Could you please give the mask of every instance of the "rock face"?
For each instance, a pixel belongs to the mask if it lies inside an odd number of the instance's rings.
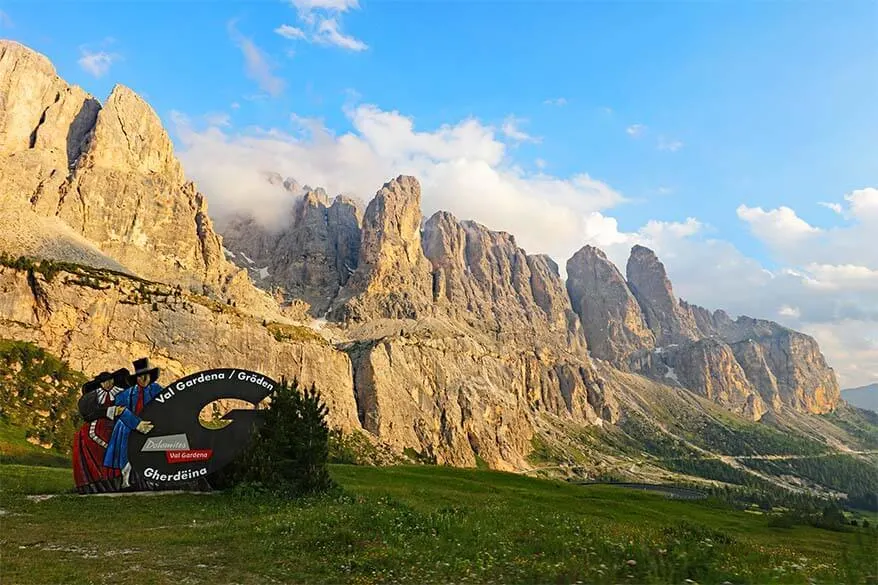
[[[450,318],[465,322],[472,327],[495,334],[498,339],[514,339],[523,343],[540,343],[567,348],[576,353],[584,353],[586,346],[584,334],[573,312],[559,276],[557,265],[548,256],[530,255],[516,245],[514,237],[504,232],[494,232],[475,222],[459,221],[447,212],[437,212],[424,224],[423,243],[424,251],[432,266],[433,298],[438,309]]]
[[[628,283],[631,290],[641,307],[647,324],[654,334],[658,345],[689,342],[698,338],[696,325],[692,315],[683,310],[675,296],[664,267],[652,250],[636,244],[631,251],[626,270]]]
[[[249,268],[255,281],[264,287],[279,286],[291,297],[303,300],[310,304],[312,316],[322,317],[358,265],[361,230],[362,213],[353,200],[342,196],[336,197],[331,206],[323,189],[307,190],[301,195],[297,185],[289,179],[283,184],[295,199],[288,225],[277,231],[266,230],[251,217],[234,217],[223,229],[224,243],[239,266]]]
[[[697,341],[670,354],[670,363],[674,377],[684,386],[705,397],[751,419],[758,420],[766,411],[765,405],[760,395],[736,360],[731,348],[726,344],[717,340],[708,338]]]
[[[596,357],[609,361],[626,369],[632,356],[655,347],[655,336],[647,326],[639,305],[623,277],[602,251],[592,246],[584,246],[567,263],[568,278],[566,285],[573,307],[583,323],[592,354]]]
[[[184,176],[169,139],[153,109],[131,90],[117,84],[103,108],[93,97],[59,79],[47,58],[11,41],[0,41],[0,130],[0,204],[30,222],[33,215],[60,220],[128,271],[146,278],[179,284],[217,296],[233,294],[263,310],[267,307],[264,296],[246,284],[246,278],[223,258],[221,241],[214,231],[204,198]]]
[[[225,249],[208,216],[205,199],[186,178],[155,112],[131,90],[117,85],[104,105],[58,78],[47,59],[17,44],[1,41],[0,60],[0,252],[56,258],[117,271],[96,273],[67,267],[52,279],[35,268],[0,267],[0,335],[36,342],[90,374],[148,354],[173,377],[203,368],[237,366],[316,383],[329,403],[332,423],[346,429],[364,429],[399,451],[413,450],[442,464],[475,465],[480,459],[501,470],[526,467],[534,435],[545,430],[616,422],[620,416],[618,389],[634,378],[659,391],[702,396],[755,420],[768,410],[822,413],[835,408],[839,387],[813,339],[770,322],[725,315],[677,300],[664,267],[652,251],[635,245],[624,278],[601,251],[587,245],[568,261],[566,285],[550,257],[525,253],[512,236],[440,211],[424,222],[416,179],[402,175],[382,186],[363,214],[353,200],[328,195],[272,173],[265,179],[290,193],[290,216],[278,230],[265,230],[248,217],[236,217],[225,226]],[[281,287],[298,314],[281,314],[275,301],[253,287],[247,272],[264,288]],[[319,322],[305,317],[306,303]],[[311,327],[294,324],[293,319],[308,320]],[[21,239],[37,232],[41,241]]]
[[[342,321],[360,321],[371,318],[412,319],[432,315],[432,298],[430,265],[422,252],[420,234],[421,217],[420,206],[420,186],[414,177],[401,176],[384,185],[369,204],[364,215],[358,265],[341,291],[333,309],[334,317]]]
[[[86,136],[94,125],[100,107],[96,100],[78,87],[70,87],[57,76],[51,62],[45,57],[17,43],[9,41],[0,41],[0,153],[7,154],[33,149],[55,152],[64,157],[68,166],[73,164],[81,152]]]
[[[770,327],[774,332],[769,335],[753,335],[742,341],[729,340],[744,369],[755,379],[766,379],[769,383],[764,386],[763,397],[770,403],[780,403],[796,411],[821,414],[832,411],[840,399],[840,390],[833,371],[827,364],[815,340],[810,336],[784,328],[773,323],[741,317],[735,323],[741,328],[749,328],[756,333],[764,327]],[[774,384],[770,383],[773,376]]]
[[[4,336],[36,343],[69,362],[76,369],[92,375],[100,371],[130,366],[131,360],[147,355],[163,370],[161,382],[166,384],[184,375],[208,368],[237,367],[260,371],[277,379],[297,377],[305,385],[316,384],[330,408],[330,424],[346,430],[359,429],[352,383],[352,371],[349,359],[315,334],[305,330],[295,339],[279,341],[262,322],[205,297],[177,292],[174,288],[113,275],[58,273],[50,279],[38,272],[0,266],[0,320]]]
[[[814,340],[806,335],[792,331],[772,322],[743,317],[733,320],[722,310],[712,311],[676,299],[664,267],[652,251],[642,246],[633,246],[627,265],[628,282],[600,250],[587,245],[569,260],[567,288],[574,308],[582,320],[592,355],[609,362],[618,368],[641,373],[667,384],[677,384],[757,421],[768,409],[779,411],[786,409],[809,413],[830,412],[839,401],[839,389],[833,372],[827,365]]]

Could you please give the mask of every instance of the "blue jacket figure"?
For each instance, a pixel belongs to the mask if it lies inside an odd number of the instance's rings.
[[[125,409],[117,417],[104,459],[104,466],[122,471],[122,489],[130,487],[131,466],[128,460],[128,442],[131,431],[136,431],[145,434],[152,430],[153,424],[149,421],[140,420],[139,415],[144,407],[164,390],[156,381],[159,375],[159,368],[151,366],[148,358],[141,358],[133,362],[135,371],[128,379],[130,387],[116,395],[114,404]]]

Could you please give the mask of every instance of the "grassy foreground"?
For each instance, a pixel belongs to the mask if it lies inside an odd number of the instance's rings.
[[[72,482],[68,469],[0,464],[0,583],[93,583],[134,584],[342,582],[347,583],[577,583],[814,583],[876,583],[878,542],[875,530],[859,528],[836,532],[809,527],[772,528],[766,516],[736,511],[710,502],[672,501],[656,495],[610,486],[580,486],[489,471],[420,466],[382,468],[332,466],[332,475],[342,488],[331,495],[304,501],[282,501],[245,493],[107,497],[65,495]],[[42,502],[26,498],[33,494],[63,493]]]

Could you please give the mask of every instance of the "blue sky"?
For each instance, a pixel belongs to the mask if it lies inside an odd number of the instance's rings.
[[[168,126],[188,168],[213,200],[222,196],[198,160],[223,156],[233,146],[237,157],[251,160],[277,146],[289,147],[289,157],[318,155],[290,147],[299,120],[317,120],[337,138],[348,132],[364,137],[376,123],[381,131],[363,139],[376,152],[389,140],[386,174],[419,158],[405,150],[414,138],[387,138],[401,117],[413,118],[415,130],[429,133],[473,119],[501,145],[503,161],[487,164],[521,180],[512,210],[527,209],[540,174],[565,182],[584,172],[628,201],[588,206],[617,221],[619,236],[605,237],[608,246],[650,236],[663,248],[677,287],[697,301],[713,301],[716,293],[697,286],[696,265],[714,261],[719,248],[735,252],[715,263],[805,274],[797,283],[765,284],[762,296],[738,289],[707,304],[754,312],[814,331],[839,321],[842,309],[852,303],[868,313],[873,274],[878,283],[878,256],[849,255],[851,238],[865,234],[863,218],[843,196],[878,185],[878,2],[480,2],[311,0],[239,2],[42,2],[1,0],[3,34],[50,56],[61,76],[104,99],[115,82],[124,83],[145,96]],[[793,306],[787,301],[828,273],[825,266],[853,266],[868,270],[866,290],[845,288],[830,300],[825,289]],[[700,221],[699,238],[677,242],[642,231],[649,220],[683,223],[689,216]],[[514,231],[519,224],[444,194],[434,200],[492,226]],[[857,382],[878,376],[878,317],[857,321],[859,343],[875,343],[864,360],[876,360]],[[330,159],[305,167],[290,166],[290,172],[309,174],[334,186]],[[797,252],[811,233],[837,255],[806,257]],[[366,199],[381,183],[367,174],[354,188]],[[253,142],[271,128],[288,135],[282,144]],[[563,264],[568,242],[553,244],[547,234],[545,247]],[[687,256],[687,249],[713,242],[713,256]],[[806,308],[827,303],[839,309],[822,316]],[[224,117],[210,141],[208,115]],[[543,245],[537,232],[522,237],[534,248]],[[425,199],[442,186],[426,178]],[[349,158],[351,152],[338,147],[325,156]],[[377,109],[350,114],[357,103]],[[259,160],[283,165],[280,155]],[[83,67],[87,55],[104,57]],[[443,148],[465,148],[463,139]],[[841,204],[835,212],[819,202]],[[754,273],[742,281],[761,283]]]

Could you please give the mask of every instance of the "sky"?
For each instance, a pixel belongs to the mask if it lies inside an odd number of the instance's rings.
[[[20,41],[50,57],[62,77],[104,100],[116,82],[133,88],[151,104],[167,128],[187,173],[207,196],[213,216],[248,210],[269,226],[282,221],[288,200],[261,175],[273,171],[307,184],[369,200],[386,180],[407,173],[421,180],[424,215],[442,209],[512,234],[529,253],[549,253],[561,265],[585,243],[599,245],[624,272],[628,251],[635,242],[652,247],[663,260],[678,296],[706,307],[773,320],[815,336],[844,388],[878,382],[878,1],[794,2],[388,1],[324,0],[68,2],[0,0],[0,36]]]

